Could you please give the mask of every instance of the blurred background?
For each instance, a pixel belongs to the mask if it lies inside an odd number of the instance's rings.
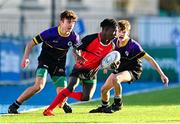
[[[15,0],[0,0],[0,83],[3,84],[11,83],[15,84],[32,82],[33,81],[28,81],[34,77],[34,71],[37,65],[37,57],[42,46],[35,47],[31,54],[31,65],[25,70],[21,70],[20,63],[26,43],[32,39],[36,35],[42,31],[50,27],[58,24],[59,14],[66,9],[71,9],[78,13],[79,19],[75,27],[75,31],[79,33],[83,37],[84,35],[100,31],[99,23],[105,18],[109,17],[119,19],[128,19],[132,25],[131,37],[139,41],[145,50],[156,59],[169,78],[171,82],[177,82],[178,80],[179,65],[177,61],[177,56],[178,52],[176,52],[177,43],[180,39],[180,1],[178,0],[105,0]],[[156,81],[160,80],[159,75],[152,69],[148,63],[144,62],[144,72],[141,81]],[[69,65],[73,65],[67,62],[67,67],[69,70]]]
[[[180,83],[180,0],[0,0],[0,81],[1,87],[11,85],[32,84],[34,80],[34,75],[37,64],[37,58],[41,49],[40,45],[34,47],[30,57],[31,61],[30,65],[27,69],[23,70],[19,67],[26,43],[30,41],[35,36],[42,31],[58,24],[59,14],[66,9],[72,9],[78,14],[79,18],[74,30],[79,33],[82,37],[88,34],[98,32],[100,31],[100,23],[104,18],[127,19],[131,22],[132,26],[131,35],[132,38],[138,41],[149,54],[154,57],[170,80],[170,83]],[[141,78],[138,82],[160,82],[160,78],[157,72],[151,68],[151,65],[144,61],[143,68],[144,70]],[[68,54],[67,69],[67,75],[72,68],[72,61],[68,61],[72,58],[71,53]],[[103,82],[108,75],[103,75],[101,69],[98,74],[98,82]],[[1,104],[3,100],[1,96],[0,100]],[[8,87],[4,87],[5,91]]]

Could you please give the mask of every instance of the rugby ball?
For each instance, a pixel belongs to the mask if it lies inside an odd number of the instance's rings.
[[[102,59],[101,63],[101,67],[104,69],[106,69],[110,68],[111,64],[120,60],[121,56],[119,52],[117,51],[113,51],[109,53]]]

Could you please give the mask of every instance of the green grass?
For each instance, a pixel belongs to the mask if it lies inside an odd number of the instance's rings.
[[[64,114],[64,112],[63,111],[58,109],[58,108],[54,111],[56,115],[57,116],[53,116],[47,117],[42,115],[42,109],[37,111],[29,112],[21,114],[15,115],[6,115],[0,116],[0,123],[12,123],[10,122],[23,123],[57,123],[149,123],[147,124],[155,123],[159,124],[180,123],[180,87],[176,87],[178,88],[173,88],[155,91],[145,93],[141,93],[122,97],[124,101],[124,106],[122,110],[118,112],[111,114],[93,114],[88,113],[90,109],[96,108],[100,103],[100,101],[85,103],[71,106],[73,107],[73,113],[69,114]]]

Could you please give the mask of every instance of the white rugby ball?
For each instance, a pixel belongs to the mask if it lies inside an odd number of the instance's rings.
[[[120,53],[117,51],[113,51],[109,53],[102,59],[101,66],[103,69],[106,69],[110,67],[112,63],[119,61],[121,57]]]

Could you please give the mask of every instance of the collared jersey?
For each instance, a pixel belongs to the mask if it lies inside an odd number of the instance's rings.
[[[112,51],[113,47],[114,46],[112,42],[108,43],[110,44],[104,45],[101,43],[101,37],[99,33],[97,33],[95,34],[89,35],[85,37],[82,40],[82,44],[76,49],[82,50],[81,56],[86,60],[84,61],[82,61],[78,60],[75,65],[76,68],[85,69],[91,70],[92,69],[96,69],[98,68],[100,64],[102,59],[111,51]]]
[[[36,44],[43,43],[42,47],[41,56],[40,54],[39,59],[45,59],[44,57],[44,56],[48,57],[46,59],[52,59],[56,61],[56,60],[61,59],[66,59],[66,55],[68,51],[68,50],[71,46],[76,47],[80,40],[79,35],[72,31],[69,36],[65,37],[60,34],[60,26],[55,26],[57,27],[53,27],[42,32],[40,34],[33,38],[33,40],[35,43]]]
[[[135,70],[140,71],[142,70],[142,66],[140,58],[144,56],[145,54],[145,52],[142,48],[140,44],[136,41],[132,39],[129,39],[128,43],[124,46],[123,47],[119,47],[117,46],[118,42],[117,38],[116,38],[112,41],[114,42],[116,47],[115,48],[116,51],[120,52],[121,56],[121,63],[119,67],[116,71],[118,70],[120,72],[126,70]]]

